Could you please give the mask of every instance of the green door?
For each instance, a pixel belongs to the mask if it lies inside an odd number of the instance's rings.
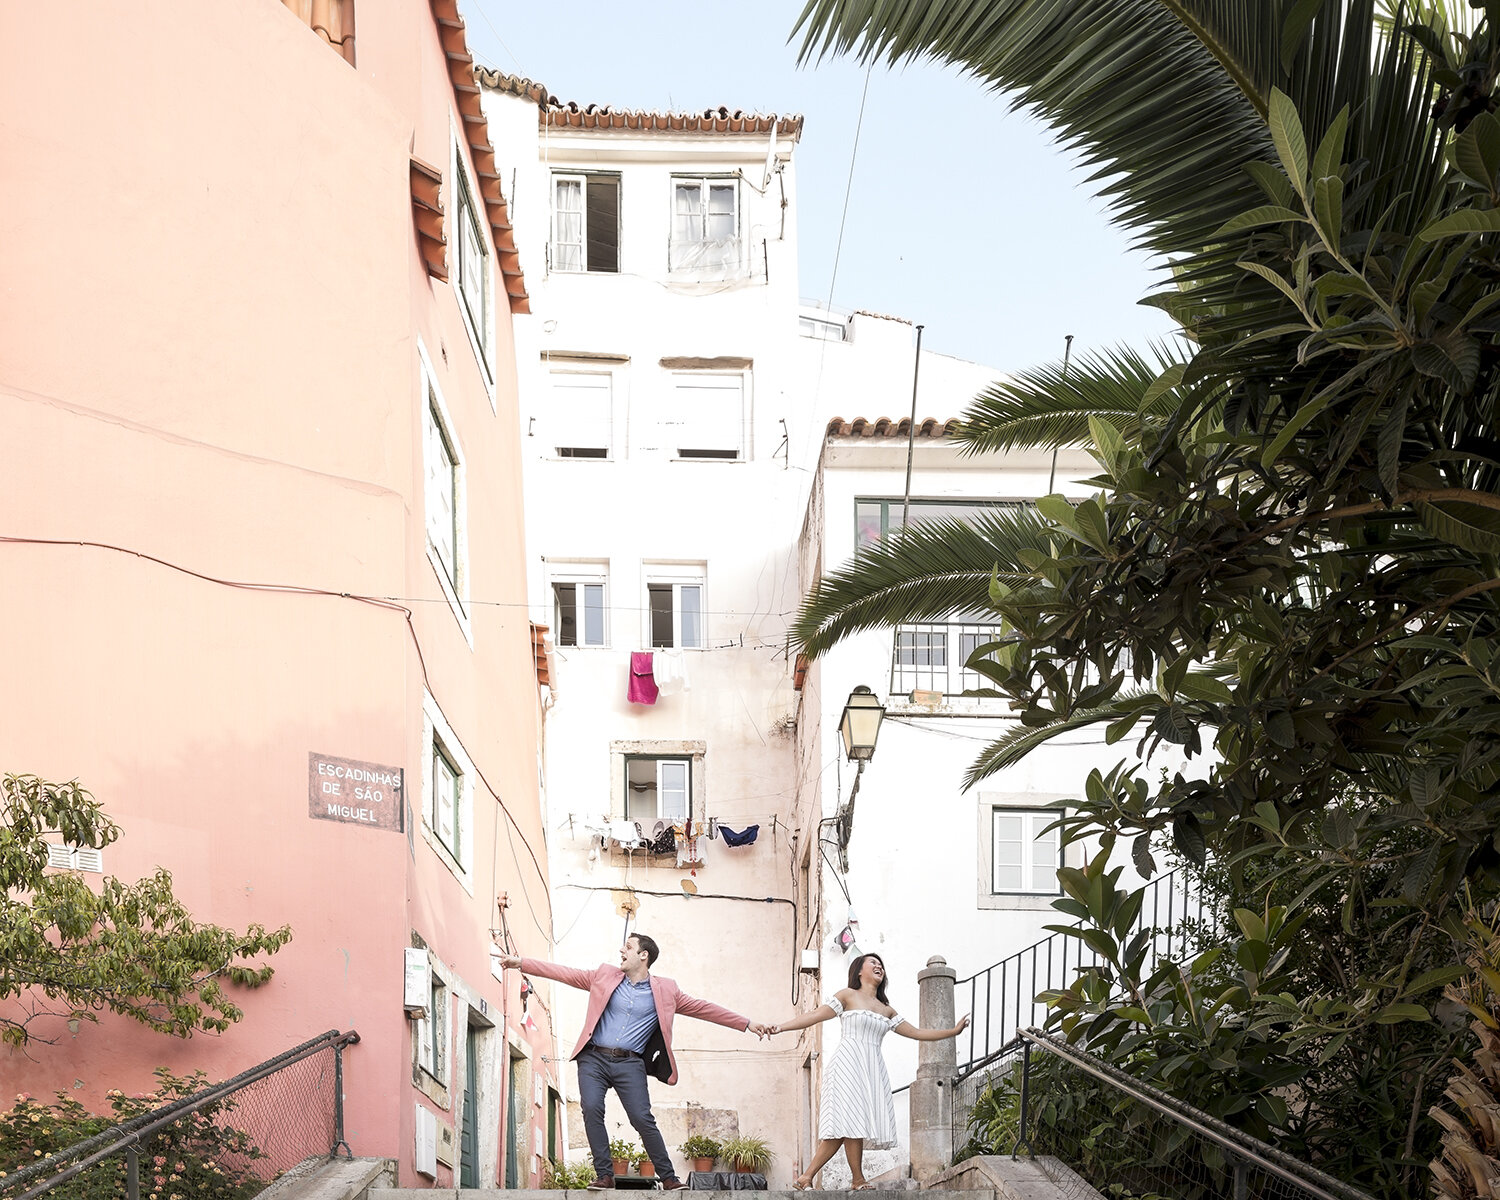
[[[478,1188],[479,1184],[477,1124],[478,1073],[475,1029],[470,1027],[466,1030],[465,1049],[466,1070],[461,1122],[459,1186],[465,1188]]]
[[[524,1057],[517,1055],[511,1057],[507,1091],[506,1116],[505,1185],[507,1189],[519,1189],[521,1184],[522,1137],[526,1079],[526,1061]]]

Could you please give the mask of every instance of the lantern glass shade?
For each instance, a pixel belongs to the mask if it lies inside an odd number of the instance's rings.
[[[859,685],[851,692],[843,712],[840,729],[847,758],[851,761],[867,761],[872,758],[885,711],[884,707],[867,686]]]

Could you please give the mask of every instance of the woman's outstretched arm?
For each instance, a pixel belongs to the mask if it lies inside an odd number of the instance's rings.
[[[969,1025],[969,1016],[963,1016],[952,1029],[921,1029],[904,1020],[894,1028],[894,1032],[910,1039],[922,1041],[936,1041],[956,1037]]]
[[[832,1008],[828,1004],[824,1004],[811,1011],[800,1014],[783,1022],[772,1024],[769,1029],[772,1034],[793,1031],[808,1027],[832,1019],[835,1014]]]

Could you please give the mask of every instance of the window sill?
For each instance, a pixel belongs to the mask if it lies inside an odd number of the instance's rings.
[[[474,893],[473,884],[468,873],[447,848],[436,836],[424,816],[421,828],[424,840],[468,894],[472,897]]]
[[[474,648],[473,635],[469,616],[449,577],[448,570],[432,541],[428,537],[426,544],[427,557],[450,609],[458,623],[471,652]]]
[[[445,1111],[450,1110],[450,1101],[448,1087],[424,1065],[415,1063],[413,1071],[413,1086],[435,1104]]]
[[[977,906],[980,910],[1054,912],[1053,903],[1062,893],[994,893],[985,891],[980,893],[977,899]]]

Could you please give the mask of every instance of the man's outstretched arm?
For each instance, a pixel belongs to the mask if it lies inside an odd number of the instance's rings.
[[[738,1030],[751,1032],[762,1038],[769,1034],[769,1027],[762,1022],[754,1021],[715,1003],[694,997],[684,992],[678,991],[676,1010],[683,1015],[715,1023]]]
[[[540,960],[503,954],[497,957],[502,967],[520,969],[523,973],[550,979],[583,990],[590,989],[593,976],[593,972]]]

